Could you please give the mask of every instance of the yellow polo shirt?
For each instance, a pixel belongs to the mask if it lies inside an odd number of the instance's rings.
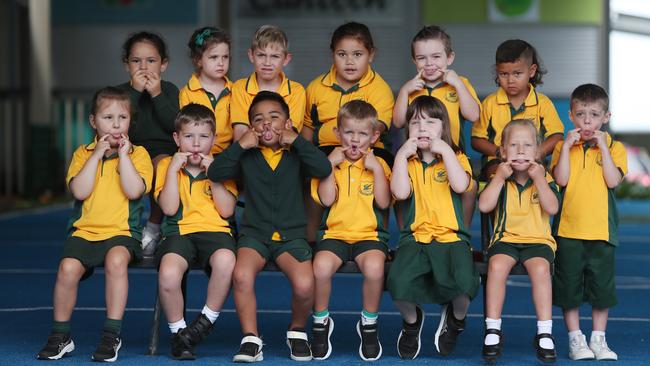
[[[538,192],[531,178],[522,186],[513,179],[508,179],[503,188],[495,211],[494,232],[490,245],[499,241],[517,244],[545,244],[550,246],[552,250],[556,251],[556,243],[551,233],[550,218],[540,205]],[[550,174],[546,172],[546,180],[553,191],[559,196],[558,187]]]
[[[446,169],[443,160],[435,160],[428,164],[422,161],[415,155],[408,160],[408,170],[412,191],[411,195],[405,202],[403,216],[404,224],[400,237],[400,241],[404,239],[413,239],[418,242],[426,244],[436,241],[442,243],[454,242],[462,240],[469,242],[470,235],[463,221],[463,213],[460,195],[454,192],[449,185]],[[463,169],[471,176],[472,172],[470,163],[466,155],[460,152],[456,155]],[[471,189],[473,184],[471,180],[467,190]]]
[[[389,235],[383,224],[383,215],[381,210],[374,205],[374,173],[364,168],[364,159],[360,159],[353,163],[345,159],[342,163],[333,168],[333,172],[336,183],[337,196],[332,206],[325,209],[321,226],[318,233],[318,240],[335,239],[344,241],[351,244],[356,242],[369,240],[387,242]],[[311,192],[313,200],[320,204],[320,198],[318,193],[319,179],[314,178],[311,182]],[[377,158],[383,169],[386,177],[389,182],[391,170],[382,158]]]
[[[564,134],[564,126],[551,100],[543,94],[536,91],[532,84],[529,84],[530,91],[524,102],[517,111],[512,106],[505,91],[500,86],[496,92],[486,97],[482,104],[481,112],[479,121],[472,126],[472,137],[481,138],[485,139],[498,146],[501,146],[501,138],[502,132],[508,122],[514,119],[530,119],[535,125],[539,133],[545,140],[555,134]],[[496,158],[493,156],[483,156],[483,164]]]
[[[233,85],[230,112],[231,121],[232,125],[239,124],[250,126],[248,115],[249,108],[253,99],[260,91],[255,72],[253,72],[249,77],[237,80]],[[299,133],[303,125],[305,106],[305,90],[302,85],[294,81],[288,79],[284,73],[281,73],[282,81],[280,86],[276,92],[281,95],[289,106],[290,116],[294,127]]]
[[[313,141],[316,146],[334,146],[341,145],[333,130],[337,123],[337,117],[340,107],[351,100],[364,100],[373,106],[377,111],[379,120],[386,126],[386,130],[374,146],[382,148],[385,146],[388,131],[391,123],[394,104],[394,97],[388,84],[370,66],[367,72],[356,85],[346,90],[336,84],[336,70],[333,65],[329,72],[319,76],[312,81],[307,88],[307,101],[304,122],[305,126],[314,130],[314,136]]]
[[[567,186],[562,189],[562,203],[561,210],[555,217],[553,228],[554,234],[561,237],[588,240],[602,240],[616,246],[618,245],[618,215],[615,200],[614,189],[609,189],[604,181],[602,166],[602,154],[599,148],[592,143],[588,144],[581,142],[571,147],[569,151],[570,177]],[[614,163],[623,176],[628,172],[626,149],[623,144],[614,140],[607,133],[607,143]],[[551,171],[557,165],[564,140],[556,145],[552,156]]]
[[[185,169],[180,169],[177,174],[179,187],[180,203],[177,213],[173,216],[165,216],[162,228],[163,236],[176,235],[184,235],[199,232],[222,232],[232,235],[232,228],[228,220],[221,217],[215,207],[211,190],[210,182],[203,170],[195,177]],[[164,186],[167,172],[173,157],[166,157],[157,164],[154,197],[157,201]],[[225,188],[236,197],[238,193],[235,183],[230,180],[223,183]]]
[[[232,82],[225,76],[226,85],[220,95],[216,96],[206,90],[202,87],[196,74],[192,74],[192,76],[186,85],[180,90],[179,97],[180,108],[192,103],[200,104],[209,108],[214,112],[216,124],[216,134],[213,146],[211,150],[211,154],[216,154],[226,149],[232,141],[233,135],[230,117],[230,103],[232,86]]]
[[[109,157],[105,157],[99,162],[92,191],[89,197],[82,201],[75,201],[68,228],[68,236],[75,236],[91,241],[105,240],[119,235],[132,237],[141,241],[141,217],[143,209],[143,199],[150,190],[153,176],[153,169],[150,157],[146,150],[140,146],[133,146],[129,156],[136,170],[145,183],[145,191],[140,199],[130,200],[123,193],[118,170],[119,156],[115,153]],[[92,143],[78,147],[74,153],[69,168],[65,183],[69,186],[72,180],[81,170],[93,153],[97,140]]]
[[[460,110],[460,104],[456,89],[447,83],[443,82],[432,88],[426,87],[409,95],[408,100],[409,105],[417,96],[426,95],[434,97],[440,100],[445,106],[449,115],[452,139],[454,143],[466,152],[463,130],[463,123],[464,119]],[[467,78],[461,76],[460,78],[463,83],[470,93],[472,97],[480,107],[480,101],[473,87]]]

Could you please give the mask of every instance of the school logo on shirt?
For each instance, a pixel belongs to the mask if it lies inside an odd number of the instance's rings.
[[[531,203],[535,204],[539,204],[539,193],[537,192],[533,192],[531,196]]]
[[[455,91],[451,91],[447,93],[446,92],[445,99],[448,101],[454,103],[458,101],[458,97],[456,92]]]
[[[360,194],[367,196],[369,196],[373,195],[374,190],[373,187],[373,183],[365,182],[361,182],[359,189]]]
[[[205,183],[207,184],[204,184],[203,191],[204,194],[209,197],[212,197],[211,187],[209,183]]]
[[[596,163],[597,165],[602,167],[602,154],[599,152],[596,157]]]
[[[435,182],[441,183],[445,183],[448,181],[447,177],[447,173],[445,169],[437,169],[439,170],[434,170],[434,174],[433,178]]]

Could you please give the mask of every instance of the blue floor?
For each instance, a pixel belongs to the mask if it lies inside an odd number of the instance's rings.
[[[0,334],[0,365],[17,365],[44,364],[32,358],[44,343],[50,330],[52,315],[52,291],[69,209],[65,207],[40,212],[0,216],[0,230],[3,234],[0,244],[3,254],[0,258],[0,282],[3,292],[0,302],[0,320],[3,330]],[[617,280],[619,304],[611,310],[608,331],[608,343],[619,354],[619,364],[648,364],[650,335],[650,228],[647,222],[624,222],[620,228],[621,245],[617,251]],[[480,356],[483,329],[482,316],[482,293],[471,304],[466,330],[461,336],[457,348],[452,355],[444,358],[435,354],[432,338],[438,323],[439,306],[427,306],[422,352],[416,361],[402,361],[397,357],[396,340],[402,322],[387,293],[382,300],[380,320],[380,336],[383,346],[383,357],[375,364],[407,363],[413,365],[472,365],[482,363]],[[152,365],[179,364],[169,358],[169,333],[163,320],[158,357],[145,356],[150,329],[155,296],[156,274],[148,270],[131,270],[130,275],[130,293],[123,328],[123,345],[118,362],[123,365]],[[264,364],[277,365],[290,363],[284,337],[289,318],[290,287],[280,273],[262,273],[257,285],[260,331],[264,340]],[[503,319],[505,349],[499,364],[536,364],[532,342],[536,327],[529,283],[526,277],[516,276],[510,278]],[[328,361],[314,361],[324,365],[353,365],[365,363],[358,357],[358,339],[355,328],[361,306],[360,291],[361,277],[357,275],[336,275],[330,308],[336,323],[333,339],[333,354]],[[97,271],[95,275],[81,284],[77,306],[72,321],[72,332],[77,348],[71,355],[58,363],[68,365],[87,363],[97,343],[104,320],[103,271]],[[199,359],[189,364],[229,364],[241,337],[232,299],[228,299],[213,333],[197,350]],[[203,304],[204,291],[207,280],[200,272],[191,272],[188,283],[188,322]],[[576,364],[567,357],[567,336],[559,309],[554,309],[554,331],[559,353],[558,364]],[[649,205],[644,206],[622,204],[622,216],[629,212],[633,216],[650,212]],[[583,332],[591,330],[590,318],[582,321]],[[478,234],[478,221],[476,217],[473,233]],[[590,317],[588,309],[584,308],[581,316]],[[582,361],[580,365],[597,364]]]

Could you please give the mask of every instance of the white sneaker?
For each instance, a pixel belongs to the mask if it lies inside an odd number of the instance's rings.
[[[585,334],[580,334],[580,335],[570,338],[569,343],[569,358],[572,360],[591,360],[595,358],[595,355],[592,351],[587,344]]]
[[[143,250],[143,255],[153,255],[154,252],[159,243],[161,238],[161,232],[155,232],[146,227],[143,230],[142,235],[141,246]]]
[[[604,335],[597,336],[592,336],[588,347],[592,350],[597,360],[617,360],[617,354],[611,350],[608,346]]]

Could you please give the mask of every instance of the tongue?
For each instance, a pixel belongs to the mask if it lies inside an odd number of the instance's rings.
[[[269,140],[271,140],[273,136],[273,132],[268,130],[266,131],[264,131],[263,136],[264,139],[268,141]]]

